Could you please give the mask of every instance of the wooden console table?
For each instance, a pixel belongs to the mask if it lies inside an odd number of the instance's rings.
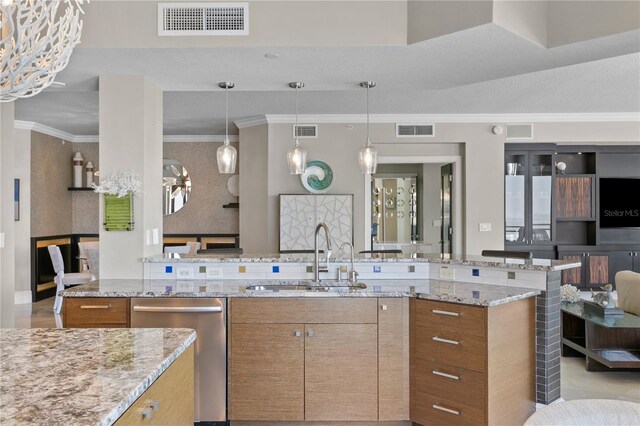
[[[640,369],[640,317],[626,312],[621,316],[606,317],[584,312],[583,302],[571,303],[562,302],[561,307],[561,317],[562,337],[561,352],[562,356],[586,356],[586,370],[593,371],[615,369]]]

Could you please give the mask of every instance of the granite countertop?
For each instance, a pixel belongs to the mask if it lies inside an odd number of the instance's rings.
[[[537,295],[541,291],[510,286],[489,285],[438,280],[378,280],[367,282],[367,289],[349,290],[346,282],[326,281],[319,283],[297,280],[230,280],[208,281],[203,280],[191,281],[169,280],[109,279],[76,286],[62,292],[63,297],[223,297],[377,297],[413,297],[483,306],[491,306]],[[287,289],[269,290],[246,290],[248,285],[274,285],[291,286],[292,290]],[[309,291],[292,289],[297,285],[310,285],[315,287],[336,286],[327,291]],[[474,297],[474,291],[479,293]]]
[[[0,329],[1,364],[0,369],[0,425],[112,425],[197,337],[195,331],[187,329]]]
[[[439,254],[413,253],[401,254],[358,254],[354,261],[358,263],[431,263],[485,267],[520,270],[557,271],[579,267],[582,263],[565,260],[533,259],[529,260],[478,256],[463,256],[443,257]],[[145,263],[302,263],[306,264],[313,262],[313,254],[301,253],[303,254],[245,254],[241,255],[235,254],[161,254],[141,259]],[[331,263],[350,263],[350,257],[340,255],[329,259]],[[321,262],[326,261],[323,256]]]

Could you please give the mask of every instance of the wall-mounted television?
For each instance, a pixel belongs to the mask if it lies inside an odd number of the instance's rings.
[[[600,198],[599,208],[600,218],[600,228],[640,228],[640,178],[600,178],[599,183],[599,190]]]

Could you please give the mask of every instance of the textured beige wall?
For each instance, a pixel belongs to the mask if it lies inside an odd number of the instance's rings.
[[[99,195],[91,191],[76,191],[72,193],[72,232],[75,234],[99,234]],[[94,171],[99,170],[99,147],[98,143],[73,143],[72,148],[74,153],[79,151],[83,155],[85,167],[88,161],[92,162],[94,166]],[[83,170],[83,185],[86,185],[85,173]],[[98,182],[98,178],[94,176],[94,182]]]
[[[227,182],[231,175],[217,173],[216,152],[221,143],[189,142],[172,142],[163,144],[163,158],[178,160],[187,170],[192,180],[192,193],[186,205],[176,213],[164,217],[164,233],[239,233],[239,214],[238,209],[222,208],[224,204],[237,202],[238,198],[232,195],[227,188]],[[237,143],[231,144],[238,149],[238,155],[240,158],[240,149]],[[236,167],[236,174],[240,171],[240,167]],[[158,191],[162,190],[159,184]]]
[[[73,144],[54,137],[32,131],[31,147],[31,236],[35,237],[68,234],[72,233],[72,219],[73,215],[72,202],[72,193],[67,189],[72,183],[72,170]]]

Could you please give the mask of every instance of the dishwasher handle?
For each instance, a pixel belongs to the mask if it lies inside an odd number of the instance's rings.
[[[176,307],[148,306],[142,306],[136,305],[133,307],[133,311],[138,312],[163,313],[223,313],[223,306],[203,306],[199,307],[195,306]]]

